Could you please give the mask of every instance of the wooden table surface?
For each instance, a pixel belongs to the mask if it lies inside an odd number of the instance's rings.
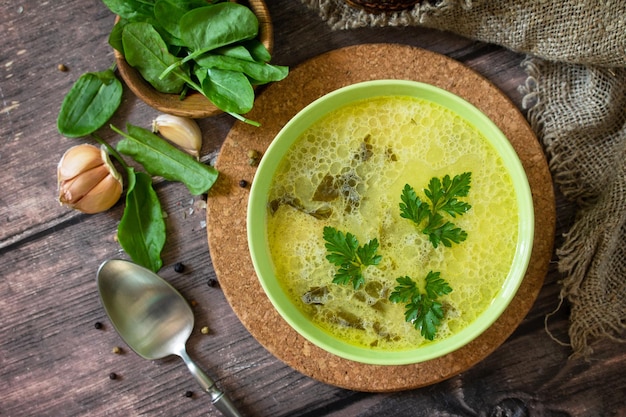
[[[67,147],[90,140],[64,138],[56,131],[56,117],[64,95],[83,72],[104,70],[113,63],[113,52],[106,42],[114,17],[98,0],[0,2],[0,207],[0,416],[183,416],[218,415],[177,356],[150,362],[131,352],[114,331],[98,299],[95,276],[99,264],[108,258],[125,257],[114,237],[123,208],[122,202],[103,214],[87,215],[59,206],[56,200],[56,165]],[[446,381],[420,389],[387,393],[357,392],[331,386],[302,375],[271,355],[248,333],[230,307],[219,287],[207,284],[216,277],[209,254],[202,197],[191,197],[183,185],[159,180],[155,186],[167,216],[168,235],[160,274],[194,303],[196,326],[188,345],[189,354],[226,390],[245,416],[299,417],[310,416],[511,416],[626,416],[626,358],[624,346],[600,340],[589,360],[570,358],[571,350],[551,338],[567,341],[568,310],[565,305],[549,318],[547,333],[543,319],[559,306],[560,277],[553,261],[541,292],[530,312],[512,336],[490,356],[470,369]],[[446,55],[470,67],[495,84],[522,110],[519,86],[524,83],[523,56],[497,47],[438,31],[416,28],[384,28],[334,32],[313,12],[295,0],[270,0],[268,4],[275,29],[274,63],[294,66],[322,53],[349,45],[378,42],[408,44]],[[204,159],[217,154],[234,121],[227,115],[199,120],[204,136]],[[125,90],[122,106],[111,122],[121,127],[127,122],[148,127],[157,113]],[[556,246],[575,218],[575,208],[557,193]],[[104,128],[101,136],[114,142],[119,139]],[[173,271],[177,261],[186,265],[183,274]],[[199,331],[204,325],[211,329],[207,336]],[[68,67],[66,72],[58,70],[59,63]],[[121,354],[112,353],[115,347],[122,347]]]

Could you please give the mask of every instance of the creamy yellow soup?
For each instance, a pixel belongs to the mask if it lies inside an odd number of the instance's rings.
[[[272,258],[279,281],[299,309],[325,331],[352,344],[389,351],[411,349],[429,342],[404,318],[405,304],[393,304],[388,298],[396,285],[396,278],[407,275],[422,286],[428,271],[439,271],[454,291],[440,298],[445,316],[436,333],[435,341],[460,331],[485,310],[504,282],[513,260],[518,233],[517,202],[511,179],[500,157],[479,131],[449,110],[435,103],[410,97],[391,96],[367,100],[336,110],[307,129],[290,149],[272,181],[268,207],[267,232]],[[405,184],[411,185],[422,200],[427,201],[423,191],[433,177],[455,176],[466,172],[472,172],[471,188],[467,197],[461,199],[472,206],[463,216],[448,219],[468,233],[466,241],[447,247],[433,247],[427,236],[410,221],[400,217],[401,194]],[[364,268],[365,285],[356,291],[352,286],[331,283],[337,268],[328,261],[323,232],[325,225],[355,235],[361,245],[377,237],[379,244],[380,264]]]

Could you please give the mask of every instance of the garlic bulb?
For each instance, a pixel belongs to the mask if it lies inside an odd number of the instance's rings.
[[[160,133],[166,139],[181,147],[183,150],[199,159],[199,155],[202,145],[202,135],[199,127],[193,119],[166,114],[162,114],[153,119],[152,127],[153,133]]]
[[[122,192],[122,177],[114,168],[104,147],[100,149],[92,145],[81,144],[67,150],[60,161],[57,168],[59,203],[89,214],[105,211],[114,205],[119,199]]]

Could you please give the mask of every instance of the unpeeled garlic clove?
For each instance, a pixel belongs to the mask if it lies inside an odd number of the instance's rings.
[[[119,199],[123,189],[121,176],[114,168],[104,146],[100,149],[92,145],[81,144],[67,150],[58,164],[57,170],[59,203],[89,214],[105,211],[114,205]]]
[[[166,114],[161,114],[154,119],[152,125],[153,132],[161,134],[164,138],[174,143],[179,146],[185,151],[198,159],[202,145],[202,136],[201,131],[198,125],[193,119]]]

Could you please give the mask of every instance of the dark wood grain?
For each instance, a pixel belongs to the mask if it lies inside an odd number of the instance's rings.
[[[105,214],[85,215],[60,207],[56,201],[56,164],[67,147],[86,140],[66,139],[57,133],[55,119],[63,97],[80,73],[108,68],[115,58],[106,41],[114,17],[98,0],[69,0],[61,2],[0,1],[0,12],[0,248],[0,416],[140,416],[219,416],[176,357],[149,362],[130,352],[111,327],[98,300],[94,274],[99,264],[107,258],[124,256],[113,236],[123,210],[121,202]],[[556,343],[544,328],[544,317],[558,308],[559,275],[553,263],[536,303],[520,326],[499,349],[471,369],[447,381],[421,389],[385,394],[368,394],[336,388],[305,377],[270,355],[242,326],[218,288],[206,284],[215,276],[208,250],[201,197],[191,197],[184,186],[158,180],[155,187],[167,213],[168,236],[161,275],[179,289],[187,299],[195,301],[196,328],[189,342],[189,352],[228,392],[246,416],[300,417],[379,416],[584,416],[626,416],[626,355],[624,346],[600,340],[591,359],[569,358],[570,348]],[[517,89],[525,80],[522,55],[447,33],[419,28],[363,29],[335,32],[297,0],[267,1],[274,26],[274,62],[293,66],[309,58],[343,46],[365,43],[386,42],[412,45],[447,55],[474,69],[495,84],[521,109],[522,97]],[[157,112],[138,100],[126,89],[121,109],[111,122],[122,127],[127,121],[147,127]],[[199,120],[205,137],[204,158],[218,151],[233,122],[226,115]],[[574,219],[575,207],[557,195],[557,244]],[[568,311],[565,305],[547,321],[552,337],[567,342]],[[172,270],[176,261],[187,265],[182,275]],[[100,134],[114,143],[117,139],[106,128]],[[203,336],[198,329],[209,325],[211,333]],[[111,353],[115,346],[122,346],[123,354]],[[68,72],[58,71],[57,64],[67,65]],[[101,330],[93,327],[97,320],[105,325]],[[190,399],[184,395],[188,389],[195,393]],[[111,372],[118,374],[117,380],[108,379]]]

